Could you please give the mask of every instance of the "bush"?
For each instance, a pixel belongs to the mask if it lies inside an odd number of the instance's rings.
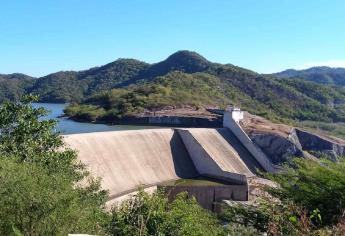
[[[233,204],[224,207],[224,211],[221,216],[223,220],[246,228],[249,232],[255,229],[259,232],[264,232],[269,234],[267,235],[301,235],[310,232],[311,228],[311,224],[309,219],[306,215],[305,211],[292,202],[281,202],[276,199],[265,197],[257,199],[252,205]]]
[[[112,213],[112,222],[109,231],[111,235],[180,235],[220,235],[224,234],[224,230],[221,226],[216,217],[201,208],[194,198],[188,198],[186,193],[179,194],[176,199],[170,203],[166,197],[161,193],[157,192],[151,195],[140,190],[133,198],[124,202],[119,206],[113,208]]]
[[[280,185],[280,188],[272,188],[268,190],[272,195],[282,200],[290,200],[306,208],[311,216],[315,211],[319,211],[322,218],[316,217],[314,218],[313,222],[322,225],[330,225],[336,223],[342,214],[345,207],[345,160],[343,159],[338,162],[334,162],[327,160],[316,161],[307,159],[294,159],[292,167],[285,166],[281,172],[267,175],[267,177],[276,182]]]
[[[107,220],[107,216],[103,210],[100,203],[104,201],[105,195],[101,193],[97,194],[92,191],[80,188],[74,188],[69,180],[62,175],[49,175],[45,169],[28,163],[19,163],[9,159],[0,158],[0,235],[12,235],[15,229],[25,235],[66,235],[73,232],[84,233],[93,233],[97,234],[104,233],[102,228]],[[95,188],[98,189],[98,182],[93,182]]]

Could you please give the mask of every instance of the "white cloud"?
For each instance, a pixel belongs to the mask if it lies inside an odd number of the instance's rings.
[[[296,69],[306,69],[311,67],[322,66],[335,67],[333,68],[340,67],[345,68],[345,60],[328,60],[328,61],[310,62],[308,62],[302,65],[294,67]]]

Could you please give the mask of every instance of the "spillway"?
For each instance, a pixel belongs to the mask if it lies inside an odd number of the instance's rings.
[[[191,178],[198,175],[179,136],[171,129],[153,129],[151,130],[125,131],[104,132],[68,135],[64,137],[66,143],[72,148],[77,150],[79,159],[89,167],[94,175],[102,178],[102,187],[109,190],[111,197],[115,197],[136,189],[139,185],[149,186],[173,179],[186,178]]]
[[[140,186],[147,187],[153,186],[166,181],[187,178],[198,177],[206,167],[206,174],[226,177],[240,182],[240,184],[246,183],[246,176],[253,176],[254,169],[259,166],[251,156],[231,132],[231,131],[225,128],[215,129],[206,129],[202,128],[192,129],[166,129],[154,129],[123,131],[104,132],[68,135],[64,136],[65,143],[70,147],[78,151],[78,158],[87,165],[93,175],[102,178],[102,187],[109,190],[111,199],[113,199],[134,191]],[[189,149],[198,146],[199,152],[195,153]]]
[[[195,139],[203,148],[222,170],[234,173],[242,174],[248,176],[253,176],[253,172],[249,168],[253,166],[252,163],[252,159],[250,153],[238,152],[240,143],[236,143],[236,146],[231,145],[229,142],[236,142],[236,137],[230,137],[230,132],[227,128],[210,129],[206,129],[194,128],[188,130]],[[248,167],[244,161],[247,160]]]

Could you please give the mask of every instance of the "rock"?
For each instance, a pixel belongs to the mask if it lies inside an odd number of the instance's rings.
[[[301,145],[302,149],[307,151],[313,153],[314,156],[320,157],[325,156],[331,159],[332,160],[337,161],[340,157],[345,155],[345,145],[340,143],[335,142],[327,139],[316,134],[311,133],[306,131],[295,128],[294,131]]]
[[[249,136],[255,144],[259,146],[262,150],[271,160],[273,164],[278,165],[290,160],[295,157],[303,157],[304,155],[300,147],[293,142],[281,136],[275,134],[263,133],[253,133]]]

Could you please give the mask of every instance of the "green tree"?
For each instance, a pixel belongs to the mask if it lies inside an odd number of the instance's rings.
[[[0,139],[0,155],[14,158],[22,162],[32,163],[36,165],[41,165],[51,173],[62,173],[67,176],[72,178],[74,181],[83,178],[85,170],[83,165],[77,162],[77,156],[75,152],[69,148],[65,147],[60,133],[56,132],[55,128],[57,121],[52,119],[46,120],[42,118],[49,113],[43,108],[35,108],[30,104],[38,99],[36,96],[26,96],[19,102],[5,102],[0,107],[0,128],[1,132]]]
[[[15,232],[21,232],[27,235],[65,235],[72,232],[83,233],[102,233],[102,227],[107,217],[104,208],[108,193],[100,190],[100,182],[90,176],[83,165],[78,162],[76,152],[64,147],[61,136],[54,129],[57,121],[51,120],[43,120],[42,117],[48,112],[41,108],[37,109],[32,107],[31,102],[38,98],[28,96],[21,102],[12,103],[6,102],[0,106],[0,235],[9,235]]]

